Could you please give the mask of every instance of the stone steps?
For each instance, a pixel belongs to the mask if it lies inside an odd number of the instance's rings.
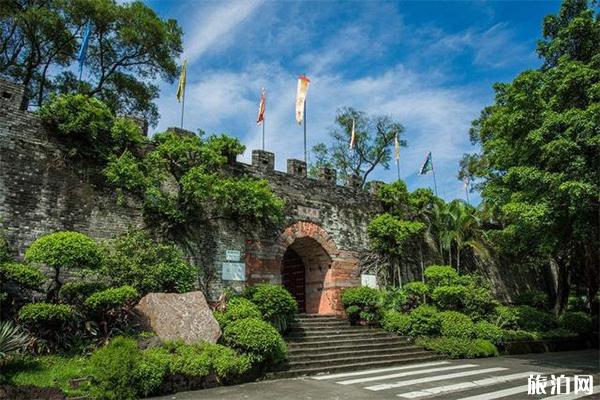
[[[358,369],[366,369],[439,359],[440,357],[413,344],[408,338],[394,335],[377,328],[361,326],[352,326],[345,320],[333,316],[299,315],[291,326],[286,339],[288,343],[288,359],[283,363],[275,367],[268,376],[278,378],[325,373],[350,371]]]

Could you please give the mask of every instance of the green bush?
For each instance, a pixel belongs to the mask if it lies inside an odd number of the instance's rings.
[[[135,147],[143,144],[146,140],[138,123],[130,118],[124,117],[116,117],[110,131],[112,141],[116,151],[122,151],[127,148]]]
[[[262,315],[257,306],[249,300],[242,297],[232,297],[227,303],[227,307],[224,313],[215,312],[214,315],[223,330],[230,322],[247,318],[256,318],[261,319]]]
[[[440,337],[438,338],[425,338],[418,341],[417,344],[424,347],[429,350],[435,351],[436,353],[445,355],[451,358],[477,358],[498,356],[498,349],[489,341],[481,339],[471,339],[447,337]]]
[[[589,311],[589,302],[587,298],[587,296],[569,296],[567,306],[567,311]]]
[[[61,304],[40,303],[28,303],[19,310],[19,319],[25,326],[37,326],[56,327],[73,319],[74,315],[74,311],[69,305]]]
[[[253,286],[244,292],[244,296],[257,306],[265,320],[269,322],[280,332],[285,332],[294,318],[298,308],[296,300],[283,286],[279,285],[262,283]]]
[[[592,321],[591,317],[587,314],[583,312],[579,311],[580,312],[566,312],[561,315],[558,321],[560,328],[574,332],[581,335],[585,335],[592,332]]]
[[[2,263],[11,260],[10,250],[8,242],[2,229],[0,229],[0,263]]]
[[[410,282],[404,285],[403,289],[407,295],[419,297],[428,296],[430,292],[429,287],[423,282],[417,281],[413,281],[415,282]]]
[[[495,307],[494,312],[492,318],[496,326],[502,329],[514,330],[518,329],[518,325],[519,317],[518,313],[517,308],[500,305]]]
[[[471,338],[473,335],[474,325],[471,319],[467,315],[454,311],[446,311],[439,313],[438,317],[440,320],[440,332],[442,336],[461,338]]]
[[[434,303],[439,309],[446,310],[458,310],[463,309],[463,303],[465,298],[467,294],[467,288],[463,286],[456,285],[452,286],[442,285],[444,286],[439,286],[434,289],[431,295],[432,299]]]
[[[396,333],[400,335],[409,335],[411,332],[411,320],[409,314],[404,314],[394,310],[385,311],[381,320],[381,325],[385,330]]]
[[[11,321],[0,321],[0,367],[3,367],[8,358],[24,349],[31,338],[18,326],[13,324]]]
[[[561,328],[557,328],[544,332],[539,333],[542,339],[568,339],[577,337],[579,334],[573,331],[567,329]]]
[[[502,330],[502,338],[503,342],[512,341],[526,341],[539,340],[541,337],[539,333],[520,330]]]
[[[427,305],[421,305],[416,308],[409,314],[410,318],[410,324],[411,328],[410,330],[411,336],[434,336],[440,334],[441,322],[439,318],[439,312],[435,307]]]
[[[434,265],[426,268],[424,272],[424,276],[427,283],[433,288],[440,286],[448,286],[455,285],[459,279],[459,275],[457,271],[450,266],[444,266]]]
[[[519,305],[525,305],[540,309],[546,309],[549,304],[549,299],[547,293],[539,290],[529,290],[518,294],[515,298],[515,303]]]
[[[407,302],[407,296],[404,290],[397,288],[389,288],[382,292],[380,298],[380,309],[385,311],[386,310],[392,310],[399,311],[403,310],[405,305]]]
[[[25,253],[25,258],[31,262],[46,264],[56,270],[64,268],[71,269],[93,269],[99,266],[101,258],[99,249],[95,241],[89,237],[81,233],[77,232],[64,231],[45,235],[39,238],[31,244]]]
[[[378,304],[380,296],[380,292],[376,289],[364,286],[359,287],[355,287],[344,289],[341,294],[342,303],[344,307],[348,307],[354,305],[364,309],[368,307],[376,307]]]
[[[557,325],[556,317],[552,314],[547,312],[538,310],[530,306],[515,306],[518,316],[517,324],[519,328],[528,331],[546,331],[556,327]]]
[[[223,335],[223,339],[225,344],[248,355],[252,361],[257,363],[266,362],[276,363],[286,358],[286,345],[278,331],[268,323],[257,318],[247,318],[229,323],[224,330]]]
[[[62,136],[82,140],[93,144],[106,142],[109,133],[114,120],[114,116],[108,107],[101,101],[93,97],[81,94],[66,94],[58,96],[52,96],[49,101],[45,102],[39,109],[39,115],[45,123],[53,128],[53,131]]]
[[[144,398],[152,394],[156,394],[167,376],[171,373],[171,363],[172,357],[163,347],[155,347],[143,351],[135,372],[133,375],[133,380],[136,384],[136,391],[139,396]]]
[[[166,242],[157,242],[151,239],[149,235],[142,231],[129,231],[109,243],[105,248],[106,255],[103,268],[104,274],[110,278],[115,286],[129,285],[134,287],[141,297],[150,292],[173,292],[182,293],[192,290],[197,279],[198,271],[185,260],[182,252],[174,244]]]
[[[24,288],[39,290],[46,280],[46,276],[36,267],[24,264],[13,262],[0,263],[0,282],[12,282]]]
[[[473,331],[475,338],[487,340],[497,346],[501,344],[503,340],[503,331],[498,327],[494,324],[486,321],[479,321],[473,325]]]
[[[473,319],[482,319],[494,313],[494,309],[498,304],[491,292],[491,291],[484,282],[470,283],[466,291],[462,306],[463,310],[462,311]]]
[[[91,295],[107,288],[104,283],[95,281],[69,281],[62,286],[59,292],[59,299],[63,302],[73,305],[82,306],[87,298]]]
[[[353,305],[346,308],[346,313],[349,319],[354,320],[356,320],[360,318],[360,316],[361,310],[359,306]]]
[[[93,294],[86,299],[84,304],[87,309],[93,312],[105,312],[112,309],[118,309],[132,302],[138,298],[138,293],[136,289],[131,286],[126,285],[116,288],[111,288],[100,291]]]

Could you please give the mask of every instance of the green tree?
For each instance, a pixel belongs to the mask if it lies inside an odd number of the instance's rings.
[[[538,52],[544,62],[540,69],[522,72],[513,82],[495,85],[496,98],[494,104],[485,108],[478,120],[474,121],[470,134],[472,141],[481,145],[480,157],[484,166],[477,174],[482,180],[481,188],[484,206],[492,212],[501,225],[495,234],[504,251],[521,260],[544,260],[557,266],[558,274],[554,311],[559,313],[565,306],[573,279],[587,286],[589,299],[596,299],[599,285],[598,264],[600,246],[598,237],[600,164],[598,154],[600,140],[600,17],[584,0],[565,0],[558,15],[548,16],[544,21],[544,39],[538,43]]]
[[[343,181],[353,175],[361,177],[361,186],[365,187],[369,174],[379,166],[388,169],[392,157],[391,150],[396,136],[400,137],[404,129],[402,125],[389,116],[381,115],[370,116],[351,107],[344,107],[338,111],[335,120],[336,126],[331,130],[330,134],[332,141],[329,147],[322,143],[315,145],[312,150],[315,160],[309,171],[315,172],[317,167],[324,166],[336,168],[339,172],[340,177]],[[355,145],[353,149],[349,148],[353,123],[355,128]],[[406,140],[400,140],[400,145],[406,148]]]

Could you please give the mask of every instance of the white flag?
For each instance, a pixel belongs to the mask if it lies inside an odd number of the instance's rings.
[[[350,145],[350,149],[353,149],[355,145],[355,119],[353,119],[352,122],[351,136]]]
[[[310,81],[309,78],[304,75],[300,75],[298,79],[297,91],[296,104],[296,120],[298,124],[302,124],[304,117],[304,108],[308,89]]]

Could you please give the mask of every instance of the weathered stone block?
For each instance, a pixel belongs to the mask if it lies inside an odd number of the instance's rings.
[[[335,185],[337,180],[337,172],[335,169],[326,167],[321,167],[318,172],[318,178],[323,181],[333,185]]]
[[[252,150],[252,165],[259,170],[264,172],[269,171],[274,171],[275,157],[274,153],[269,152],[262,150]]]
[[[145,328],[153,331],[162,340],[175,340],[180,339],[189,344],[201,341],[216,343],[221,335],[221,330],[202,292],[196,291],[181,294],[175,293],[150,293],[143,297],[135,308],[140,324]]]
[[[306,162],[296,159],[288,159],[287,162],[287,173],[293,175],[302,177],[306,177],[307,175],[307,167]]]

